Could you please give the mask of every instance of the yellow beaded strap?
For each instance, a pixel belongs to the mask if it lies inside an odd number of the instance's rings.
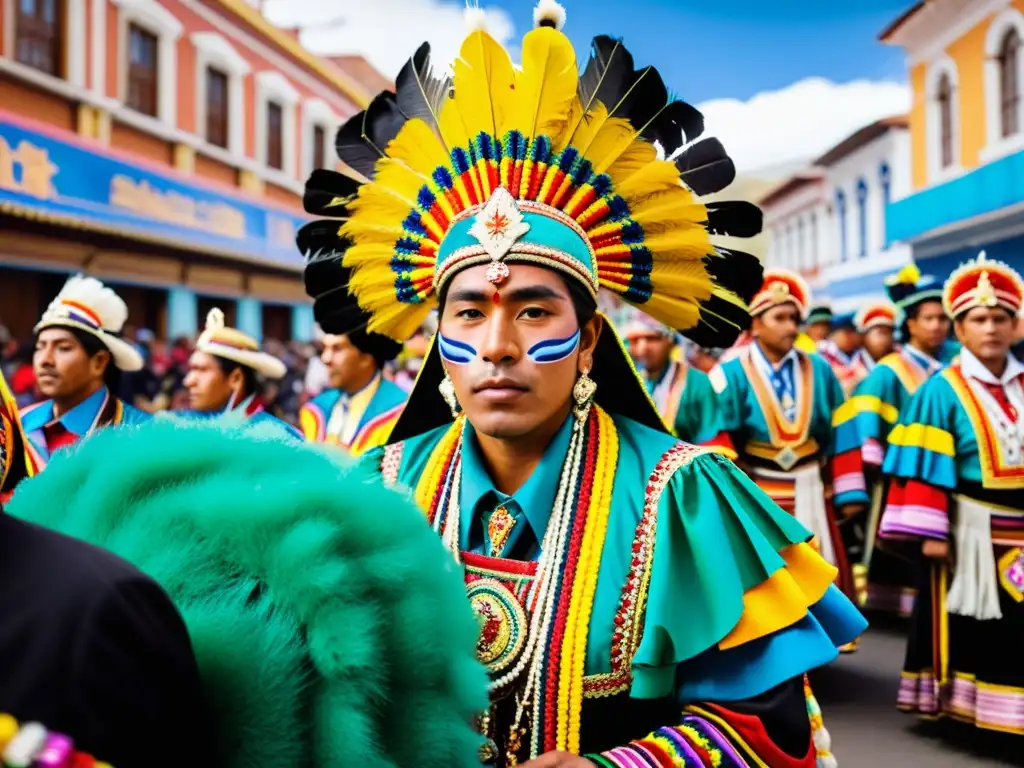
[[[109,764],[95,760],[91,755],[74,750],[74,743],[70,737],[48,730],[40,724],[33,722],[21,724],[9,714],[0,714],[0,761],[6,768],[26,768],[38,766],[42,768],[59,768],[72,765],[76,768],[112,768]]]

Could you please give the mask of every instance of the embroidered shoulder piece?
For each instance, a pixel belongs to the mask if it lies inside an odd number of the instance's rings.
[[[652,565],[658,513],[662,496],[671,478],[679,469],[688,465],[699,455],[715,452],[708,448],[680,442],[676,444],[661,457],[647,481],[643,513],[634,533],[631,563],[614,622],[611,652],[611,672],[589,676],[584,679],[584,696],[590,698],[612,696],[629,690],[632,684],[631,661],[640,644]]]

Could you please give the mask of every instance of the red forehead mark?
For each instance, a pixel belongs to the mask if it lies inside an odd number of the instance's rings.
[[[492,303],[496,306],[500,305],[501,301],[499,291],[495,290],[492,296]]]

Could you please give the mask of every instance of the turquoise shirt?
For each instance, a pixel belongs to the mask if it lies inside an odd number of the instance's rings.
[[[721,430],[715,394],[707,374],[687,364],[685,368],[685,382],[670,425],[678,439],[695,444],[702,444],[712,440]],[[669,372],[678,370],[670,363],[660,377],[653,379],[644,376],[644,382],[648,392],[653,397],[656,389]],[[668,414],[662,413],[663,417],[667,418]]]
[[[837,657],[837,647],[855,638],[867,626],[852,605],[832,586],[822,586],[823,597],[792,623],[732,650],[718,651],[717,646],[736,626],[744,610],[743,594],[785,567],[779,552],[793,544],[808,541],[810,534],[792,517],[783,512],[726,458],[689,447],[693,455],[672,474],[656,508],[655,542],[643,637],[632,661],[632,695],[638,699],[675,695],[682,701],[711,699],[726,700],[754,696]],[[661,459],[678,441],[626,418],[615,416],[619,447],[606,540],[602,552],[590,624],[585,664],[585,677],[609,673],[616,614],[633,555],[632,544],[645,507],[647,480]],[[572,428],[571,417],[554,438],[537,468],[523,486],[510,496],[501,496],[488,475],[470,425],[464,427],[459,532],[461,548],[482,551],[481,540],[472,535],[494,504],[479,504],[488,494],[520,504],[538,542],[542,540],[552,510]],[[396,483],[413,489],[429,468],[430,455],[448,428],[442,427],[402,443]],[[384,456],[383,448],[367,454],[363,460],[379,469]],[[539,558],[539,543],[527,559]]]
[[[95,426],[107,426],[96,424],[110,393],[106,386],[101,388],[77,405],[62,415],[57,421],[69,432],[81,438],[86,437]],[[47,400],[23,409],[20,416],[24,430],[33,447],[45,459],[49,459],[49,454],[43,428],[53,421],[54,405],[53,400]],[[138,424],[149,420],[153,416],[121,401],[122,417],[116,426]]]
[[[305,423],[308,414],[300,413],[300,424],[308,440],[324,440],[318,433],[324,433],[333,411],[343,396],[342,390],[333,388],[325,390],[303,405],[301,411],[308,412],[309,424]],[[370,401],[362,412],[356,430],[356,435],[374,420],[404,405],[407,399],[407,393],[391,381],[380,377],[379,384]],[[352,402],[358,398],[359,393],[348,396]],[[372,382],[366,386],[373,386]]]

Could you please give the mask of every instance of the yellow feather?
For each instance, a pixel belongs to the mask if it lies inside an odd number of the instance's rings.
[[[690,297],[682,298],[671,296],[655,294],[646,302],[639,306],[647,314],[664,324],[676,329],[685,330],[696,326],[700,319],[700,307],[696,300]]]
[[[599,167],[610,175],[614,183],[626,180],[640,171],[657,164],[657,152],[653,145],[643,140],[634,140],[627,144],[624,140],[621,145],[622,150],[618,155],[613,157],[614,150],[601,160]],[[678,170],[676,176],[678,180]]]
[[[508,119],[508,128],[520,131],[528,139],[540,135],[547,135],[555,145],[563,141],[562,134],[567,129],[570,112],[577,99],[576,95],[578,76],[575,53],[571,44],[565,35],[549,26],[532,29],[524,38],[522,53],[522,71],[517,73],[515,79],[514,97]]]
[[[579,150],[592,162],[595,172],[603,173],[625,153],[633,147],[635,140],[635,130],[627,121],[617,118],[613,118],[603,121],[586,150]],[[642,153],[642,149],[638,147],[636,151]]]
[[[470,34],[462,44],[460,55],[454,66],[454,101],[461,116],[461,122],[471,138],[483,132],[500,139],[506,131],[507,115],[512,99],[515,73],[508,52],[485,31],[479,30]]]
[[[679,190],[679,200],[683,200],[685,195],[693,196],[681,183],[678,168],[671,162],[655,160],[652,145],[646,145],[651,147],[650,160],[631,168],[625,157],[608,167],[608,172],[613,180],[615,191],[626,199],[641,198],[653,192]],[[630,154],[630,159],[639,160],[639,153]]]
[[[406,122],[397,135],[386,147],[386,155],[402,163],[416,173],[429,178],[437,167],[451,165],[447,151],[431,127],[421,119],[415,118]],[[378,161],[378,169],[385,161]]]

